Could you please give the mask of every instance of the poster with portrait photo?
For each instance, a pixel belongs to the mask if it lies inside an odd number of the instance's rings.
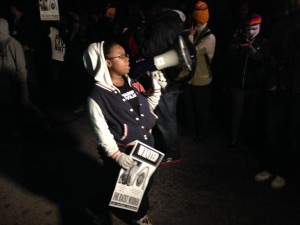
[[[149,181],[152,175],[161,162],[164,157],[164,153],[161,152],[139,141],[135,141],[135,144],[130,154],[134,160],[134,164],[129,170],[120,169],[119,175],[116,183],[115,187],[109,206],[120,208],[132,211],[138,211],[141,201]]]
[[[58,0],[39,0],[39,5],[40,17],[42,21],[58,21],[60,20],[59,13]]]

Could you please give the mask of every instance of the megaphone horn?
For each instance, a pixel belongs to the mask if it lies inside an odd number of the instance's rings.
[[[192,43],[191,43],[187,40],[186,42],[182,36],[179,36],[178,42],[173,47],[172,49],[162,54],[156,56],[151,59],[147,59],[137,62],[136,67],[136,72],[139,74],[150,72],[157,70],[161,70],[166,68],[181,65],[179,66],[185,67],[190,71],[192,71],[196,60],[195,48]]]
[[[160,55],[154,57],[154,63],[155,67],[157,70],[161,70],[165,68],[175,66],[179,64],[179,59],[178,55],[176,51],[172,49]]]
[[[193,74],[193,70],[195,69],[196,61],[196,51],[194,46],[189,40],[185,41],[183,37],[180,35],[178,41],[173,48],[166,52],[162,54],[156,56],[150,59],[146,59],[136,62],[135,73],[140,83],[144,86],[145,90],[145,95],[149,95],[153,94],[154,89],[151,76],[150,78],[151,72],[157,70],[161,70],[166,68],[180,65],[184,69],[186,69],[190,72],[187,74]]]
[[[193,66],[196,60],[195,59],[195,47],[188,41],[186,42],[182,36],[179,36],[179,37],[178,41],[174,47],[174,49],[172,49],[160,55],[154,57],[154,64],[157,70],[165,69],[166,68],[179,65],[185,67],[190,71],[191,71],[193,70]]]

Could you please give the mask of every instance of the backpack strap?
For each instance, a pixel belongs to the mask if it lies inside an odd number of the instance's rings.
[[[212,34],[214,33],[210,30],[209,29],[208,24],[200,33],[197,38],[195,42],[194,43],[195,46],[205,37],[211,34]],[[211,77],[211,60],[210,62],[208,55],[206,54],[208,53],[204,54],[205,59],[209,72],[209,73]]]
[[[209,30],[208,24],[200,33],[197,37],[195,41],[194,40],[194,45],[196,45],[205,37],[213,33],[211,30]]]
[[[201,32],[198,36],[195,42],[194,43],[195,46],[205,37],[211,34],[212,34],[214,33],[210,30],[209,29],[207,25]],[[209,66],[211,64],[209,58],[208,60],[208,56],[209,55],[205,54],[205,58]]]

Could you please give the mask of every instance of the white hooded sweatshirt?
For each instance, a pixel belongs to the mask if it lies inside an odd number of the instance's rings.
[[[117,93],[121,94],[119,89],[115,86],[114,86],[108,69],[103,51],[103,46],[104,42],[99,43],[93,43],[89,45],[84,54],[83,59],[85,67],[87,71],[90,75],[94,77],[95,81],[95,85],[101,88],[110,92]],[[113,156],[119,150],[119,146],[112,133],[107,123],[107,120],[103,114],[103,110],[99,104],[95,102],[95,100],[88,96],[88,109],[90,116],[91,122],[95,131],[98,144],[104,151],[108,157]],[[146,99],[152,112],[158,104],[160,98],[161,92],[161,88],[157,81],[153,78],[154,88],[155,90],[153,95],[150,96]],[[131,86],[131,80],[128,75],[124,75],[126,76],[130,86]],[[119,113],[122,114],[122,112]]]

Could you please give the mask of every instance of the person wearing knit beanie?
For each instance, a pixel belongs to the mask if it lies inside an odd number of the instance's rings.
[[[262,19],[259,14],[250,12],[242,22],[242,27],[240,27],[235,31],[228,49],[228,57],[226,63],[228,66],[228,84],[230,96],[231,107],[229,133],[230,137],[229,150],[234,151],[237,149],[238,143],[242,140],[250,144],[251,141],[251,147],[258,147],[261,143],[261,135],[260,131],[264,128],[261,123],[260,119],[263,114],[260,107],[264,104],[262,96],[265,94],[265,81],[267,77],[269,69],[267,66],[269,61],[270,50],[268,44],[268,40],[259,34]]]
[[[248,37],[252,40],[259,34],[260,30],[260,26],[262,19],[260,15],[256,13],[251,13],[246,19],[244,24],[245,26],[245,32],[250,36]]]
[[[251,14],[246,18],[245,25],[251,26],[259,24],[261,24],[262,20],[261,16],[260,15],[256,13],[253,13]]]
[[[211,113],[212,87],[213,73],[211,65],[215,50],[216,42],[216,38],[214,34],[210,29],[208,24],[209,16],[209,11],[206,3],[202,1],[198,1],[195,6],[193,13],[194,22],[196,23],[191,27],[188,38],[191,43],[195,46],[196,54],[196,63],[195,70],[192,77],[188,82],[183,95],[186,114],[185,131],[186,134],[193,134],[194,142],[202,142],[206,140],[210,134],[211,121],[210,118]]]
[[[195,5],[192,14],[193,20],[194,18],[194,23],[191,28],[189,34],[189,40],[193,43],[199,39],[205,33],[210,30],[208,26],[209,15],[209,11],[208,7],[206,3],[202,1],[198,1]]]
[[[198,1],[195,5],[193,13],[193,18],[198,24],[202,25],[207,23],[209,19],[209,12],[208,7],[206,3],[202,1]]]
[[[112,21],[114,20],[116,16],[117,10],[116,6],[109,4],[108,4],[104,13],[104,17],[108,18],[111,22]]]

